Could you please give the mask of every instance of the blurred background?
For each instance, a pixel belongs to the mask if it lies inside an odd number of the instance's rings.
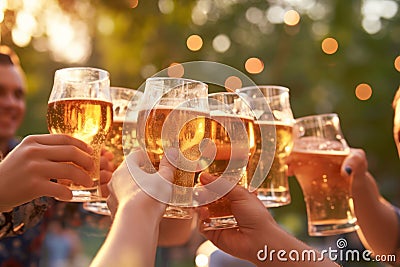
[[[27,76],[28,88],[28,113],[19,134],[47,133],[46,118],[47,101],[52,85],[55,70],[71,66],[90,66],[105,69],[111,73],[111,85],[137,88],[149,77],[157,72],[170,66],[190,61],[204,60],[222,63],[242,71],[258,84],[277,84],[290,87],[291,103],[295,118],[311,114],[335,112],[339,114],[343,132],[350,146],[364,148],[367,153],[370,171],[376,178],[383,195],[396,205],[400,205],[400,165],[392,134],[393,111],[391,105],[392,98],[399,86],[400,68],[400,17],[398,0],[158,0],[35,0],[0,0],[1,44],[8,45],[17,52]],[[278,222],[289,231],[307,243],[320,247],[336,242],[337,238],[312,238],[307,236],[306,216],[302,193],[295,179],[291,176],[292,205],[271,210]],[[157,266],[195,266],[195,255],[198,245],[204,240],[195,234],[186,246],[159,249]],[[344,262],[343,266],[366,266],[366,263]],[[346,238],[357,247],[357,238],[351,235]],[[380,266],[375,262],[368,266]],[[208,266],[200,262],[197,266]]]

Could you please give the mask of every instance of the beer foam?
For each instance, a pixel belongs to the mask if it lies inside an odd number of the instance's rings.
[[[233,114],[226,113],[220,110],[214,110],[210,111],[210,116],[213,117],[224,117],[237,118],[251,120],[253,121],[254,119],[253,117],[249,116]]]
[[[309,154],[328,155],[333,155],[342,156],[346,156],[350,153],[350,149],[348,148],[347,148],[343,150],[327,150],[307,149],[303,149],[293,148],[293,152],[305,154]]]
[[[148,108],[140,109],[139,112],[142,111],[161,110],[171,110],[171,112],[175,110],[180,111],[186,111],[202,114],[204,114],[206,117],[209,113],[207,111],[203,110],[198,110],[198,108],[192,108],[182,107],[163,105],[155,105],[150,109]]]
[[[65,101],[88,101],[103,102],[112,104],[112,101],[107,99],[99,98],[73,98],[69,97],[67,98],[60,98],[49,101],[48,100],[48,104],[51,104],[56,102]]]
[[[260,125],[278,125],[282,126],[293,127],[293,124],[289,123],[287,123],[284,121],[267,121],[255,120],[254,123]]]

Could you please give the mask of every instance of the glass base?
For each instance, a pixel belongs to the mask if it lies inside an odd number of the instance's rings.
[[[356,224],[357,220],[355,219],[354,219],[350,221],[337,221],[331,220],[331,222],[327,221],[311,222],[309,222],[308,229],[308,234],[311,236],[328,236],[342,234],[351,232],[355,231],[360,227]]]
[[[226,217],[222,217],[210,218],[209,220],[205,221],[202,222],[203,226],[203,230],[207,231],[212,230],[218,230],[234,228],[238,228],[238,225],[236,219],[232,216],[224,216]]]
[[[78,189],[71,189],[73,197],[69,200],[64,200],[57,198],[56,199],[60,201],[71,202],[84,202],[97,201],[102,199],[99,195],[98,188],[96,187],[92,188],[83,188],[78,190]]]
[[[172,206],[168,205],[165,212],[163,216],[164,218],[168,218],[187,219],[192,219],[192,214],[190,210],[192,210],[189,208]]]
[[[290,204],[291,202],[291,196],[289,191],[283,191],[275,192],[268,190],[269,191],[258,190],[258,198],[263,202],[264,206],[268,208],[273,207],[278,207]]]
[[[111,216],[111,212],[108,208],[106,201],[95,201],[91,202],[87,202],[83,203],[83,208],[86,210],[100,215]]]

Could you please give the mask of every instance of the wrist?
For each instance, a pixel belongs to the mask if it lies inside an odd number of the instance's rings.
[[[120,201],[117,209],[117,213],[127,213],[133,216],[138,216],[138,214],[155,218],[161,218],[165,211],[166,204],[162,203],[157,200],[152,198],[143,192],[138,192],[140,193],[134,196],[135,197],[126,198]]]

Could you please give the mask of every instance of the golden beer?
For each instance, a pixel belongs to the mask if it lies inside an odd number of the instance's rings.
[[[189,109],[175,109],[171,107],[159,106],[153,109],[139,111],[137,134],[139,143],[146,151],[154,168],[158,170],[159,165],[164,151],[164,147],[179,148],[182,155],[186,160],[197,161],[201,154],[199,147],[200,142],[209,135],[206,117],[208,114]],[[178,157],[176,164],[177,168],[174,175],[174,184],[185,187],[194,187],[194,177],[196,169],[196,161],[191,164]],[[182,206],[183,203],[188,206],[192,204],[191,195],[189,196],[184,188],[180,190],[174,188],[171,201],[174,204]],[[162,136],[162,130],[168,128],[172,131],[164,130],[164,136]],[[167,119],[169,125],[164,125]]]
[[[254,176],[258,178],[267,176],[263,182],[257,190],[259,198],[269,207],[283,205],[281,204],[290,202],[290,195],[287,177],[287,169],[286,160],[290,153],[293,147],[292,125],[287,125],[276,122],[259,121],[255,121],[255,134],[256,150],[248,165],[248,175],[250,180]],[[276,143],[276,148],[271,168],[267,175],[267,170],[270,166],[262,166],[263,162],[270,162],[266,161],[260,160],[261,150],[262,149],[261,142],[262,144],[261,132],[270,134],[270,136],[264,136],[264,140],[272,140],[275,133]],[[261,164],[258,169],[256,174],[256,168],[259,163]],[[276,131],[273,130],[275,126]],[[267,149],[263,147],[264,151]],[[270,151],[273,150],[266,148]]]
[[[205,171],[220,177],[223,172],[226,176],[232,176],[233,178],[240,177],[238,184],[246,188],[248,184],[246,170],[246,162],[254,153],[256,147],[254,137],[254,119],[241,117],[241,118],[230,116],[212,116],[211,123],[211,140],[216,144],[216,153],[214,161],[211,164]],[[224,228],[235,227],[234,220],[232,224],[233,216],[231,210],[230,201],[224,197],[221,198],[207,205],[206,206],[208,213],[208,218],[202,218],[204,222],[208,223],[210,227],[204,229],[207,230],[218,228]],[[236,135],[234,139],[242,140],[241,142],[232,143],[228,133]],[[244,126],[246,133],[242,136],[236,136],[243,131],[234,130]],[[231,156],[232,147],[233,145],[238,152]],[[234,169],[226,170],[230,161]]]
[[[112,113],[112,103],[106,101],[90,99],[65,99],[48,103],[47,117],[47,121],[49,132],[55,134],[67,134],[83,141],[92,146],[93,150],[93,155],[96,165],[93,172],[88,174],[92,177],[94,183],[93,187],[87,188],[70,182],[70,180],[64,179],[58,182],[69,185],[72,190],[76,189],[78,190],[83,189],[87,191],[97,191],[99,182],[100,162],[100,152],[102,144],[105,142],[111,127],[113,118]]]
[[[294,150],[291,155],[293,159],[291,167],[302,189],[307,208],[307,214],[309,222],[309,227],[324,229],[331,229],[324,234],[335,234],[335,230],[339,230],[342,234],[344,229],[335,229],[334,226],[339,225],[344,228],[356,223],[356,219],[353,209],[353,201],[351,193],[351,185],[352,181],[350,176],[342,176],[340,172],[342,163],[348,154],[348,151],[297,151]],[[353,231],[354,227],[348,229],[348,232]]]
[[[113,161],[115,168],[116,168],[121,164],[124,159],[124,148],[126,153],[129,153],[133,148],[138,146],[136,136],[136,127],[137,123],[132,121],[132,122],[127,121],[123,122],[122,120],[117,120],[113,122],[109,136],[106,140],[105,145],[109,151],[113,153],[114,156]]]

